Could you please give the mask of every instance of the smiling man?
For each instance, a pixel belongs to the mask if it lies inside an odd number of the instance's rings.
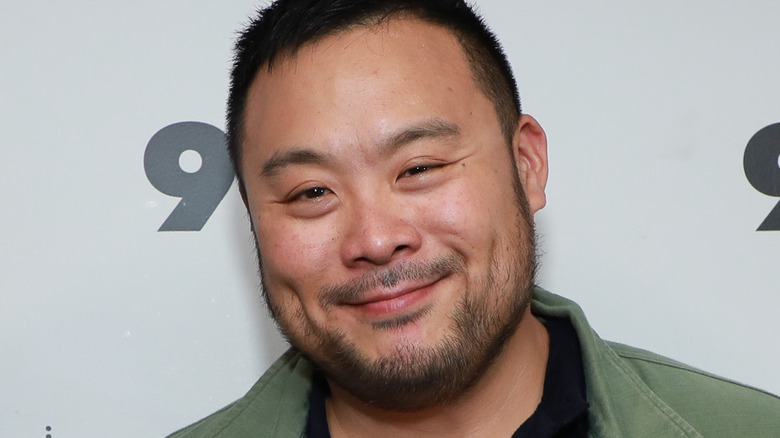
[[[575,304],[534,287],[535,257],[533,214],[544,206],[547,175],[546,137],[538,122],[521,112],[514,79],[498,42],[465,2],[454,0],[280,0],[259,13],[237,42],[228,113],[230,150],[256,238],[264,294],[274,319],[294,347],[274,364],[246,396],[216,414],[175,434],[182,437],[307,436],[400,436],[527,437],[556,436],[770,436],[780,430],[778,398],[720,379],[650,353],[600,340]]]

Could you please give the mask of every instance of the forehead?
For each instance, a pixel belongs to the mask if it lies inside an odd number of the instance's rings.
[[[448,112],[453,114],[433,114],[448,119],[466,117],[476,99],[486,103],[493,113],[492,107],[478,90],[460,44],[455,36],[446,28],[415,18],[393,18],[371,27],[357,27],[326,37],[304,46],[295,53],[279,59],[270,70],[261,69],[249,90],[245,115],[245,147],[267,149],[291,141],[310,143],[329,139],[335,144],[350,136],[358,142],[375,140],[371,136],[379,136],[406,118],[425,117],[437,112]]]

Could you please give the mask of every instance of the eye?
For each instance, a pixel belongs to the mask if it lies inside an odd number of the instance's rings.
[[[305,201],[316,200],[326,195],[331,192],[329,189],[322,187],[312,187],[298,192],[291,196],[290,201],[299,201],[297,200]]]
[[[420,166],[415,166],[403,172],[402,176],[413,176],[427,171],[430,169],[429,166],[423,165],[418,165]]]
[[[321,186],[310,187],[294,192],[283,202],[285,205],[287,214],[293,217],[301,219],[313,219],[321,217],[325,215],[337,207],[338,203],[338,198],[332,190]]]
[[[432,165],[428,164],[424,164],[420,165],[416,165],[404,171],[398,178],[406,177],[410,177],[418,175],[424,173],[442,166],[441,164]]]

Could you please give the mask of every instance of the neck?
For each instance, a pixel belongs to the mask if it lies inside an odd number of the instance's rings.
[[[529,307],[517,329],[508,342],[500,355],[474,387],[453,403],[443,406],[434,406],[420,411],[403,413],[378,409],[365,404],[330,381],[331,396],[326,403],[327,417],[331,434],[334,438],[371,436],[376,438],[401,436],[410,437],[464,436],[479,437],[510,436],[534,412],[542,397],[549,346],[549,341],[546,329],[531,313]]]

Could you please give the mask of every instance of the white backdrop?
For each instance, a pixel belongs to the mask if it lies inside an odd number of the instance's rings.
[[[155,189],[146,177],[143,159],[147,143],[161,128],[180,121],[199,121],[222,128],[232,39],[256,5],[252,2],[139,1],[118,3],[77,0],[70,2],[5,2],[0,15],[0,95],[1,103],[0,216],[0,437],[148,437],[164,435],[215,410],[242,395],[285,346],[267,319],[258,290],[248,223],[234,185],[200,232],[157,232],[179,200]],[[525,111],[538,117],[549,136],[551,169],[547,208],[537,215],[543,248],[541,285],[578,301],[601,336],[655,351],[743,382],[779,393],[780,231],[755,231],[779,200],[757,192],[746,179],[742,162],[746,144],[761,127],[780,122],[779,2],[674,1],[638,2],[523,1],[483,0],[478,5],[505,45],[518,77]]]

